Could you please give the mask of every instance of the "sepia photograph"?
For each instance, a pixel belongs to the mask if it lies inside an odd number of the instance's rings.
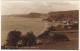
[[[1,49],[19,49],[32,50],[36,49],[34,50],[80,50],[78,49],[79,47],[79,5],[78,1],[2,1],[1,4]]]

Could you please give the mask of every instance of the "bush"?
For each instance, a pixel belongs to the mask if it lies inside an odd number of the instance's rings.
[[[66,35],[60,34],[54,34],[51,38],[50,40],[54,42],[61,41],[69,41],[69,39]]]

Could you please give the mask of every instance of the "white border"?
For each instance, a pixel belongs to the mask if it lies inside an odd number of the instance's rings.
[[[79,50],[27,50],[27,51],[79,51]],[[0,39],[1,39],[1,1],[0,1]],[[1,41],[0,41],[0,49],[1,51],[5,51],[5,50],[1,50]],[[80,25],[80,18],[79,18],[79,25]],[[6,51],[12,51],[12,50],[8,50],[6,49]],[[79,5],[80,5],[80,1],[79,1]],[[19,51],[23,51],[23,50],[19,50]],[[16,50],[13,50],[13,51],[16,51]],[[80,6],[79,6],[80,9]],[[80,16],[80,13],[79,16]],[[79,29],[80,29],[80,26]],[[80,34],[79,37],[80,37]],[[80,40],[79,43],[80,43]],[[80,50],[80,47],[79,47]],[[80,32],[80,30],[79,31]],[[80,46],[80,44],[79,45]],[[25,51],[25,50],[24,50]]]

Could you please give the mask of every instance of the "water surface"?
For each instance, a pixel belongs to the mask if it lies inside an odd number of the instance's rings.
[[[2,32],[1,35],[1,45],[5,44],[5,41],[7,37],[9,31],[16,30],[21,31],[23,36],[25,34],[29,31],[33,31],[33,32],[37,37],[45,28],[44,29],[45,25],[43,21],[40,21],[44,18],[29,18],[15,17],[2,17],[2,21],[1,24],[2,22],[1,26],[2,24],[1,29],[2,27],[1,32]]]

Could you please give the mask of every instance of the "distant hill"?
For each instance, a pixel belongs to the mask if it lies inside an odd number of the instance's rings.
[[[32,18],[40,18],[41,17],[41,13],[31,13],[27,15],[27,17]]]
[[[42,14],[40,13],[30,13],[28,14],[16,14],[6,15],[2,15],[2,17],[6,17],[6,16],[10,17],[11,16],[16,17],[20,17],[31,18],[40,18]]]
[[[47,19],[48,20],[58,20],[56,21],[61,20],[65,20],[63,19],[68,18],[72,20],[77,20],[78,22],[79,14],[79,10],[73,10],[71,11],[65,11],[53,12],[49,12],[48,15],[49,15]]]
[[[28,14],[12,14],[12,15],[2,15],[3,16],[25,17],[25,18],[41,18],[41,17],[45,17],[46,18],[47,16],[49,17],[47,18],[47,20],[64,20],[65,18],[70,18],[71,20],[77,20],[78,21],[78,17],[79,17],[79,10],[71,10],[71,11],[57,11],[57,12],[52,11],[46,14],[42,14],[42,13],[36,13],[36,12],[32,12]],[[49,15],[49,16],[48,16]]]
[[[31,18],[40,18],[41,14],[42,13],[30,13],[28,14],[15,14],[12,16],[16,17],[20,17]]]

